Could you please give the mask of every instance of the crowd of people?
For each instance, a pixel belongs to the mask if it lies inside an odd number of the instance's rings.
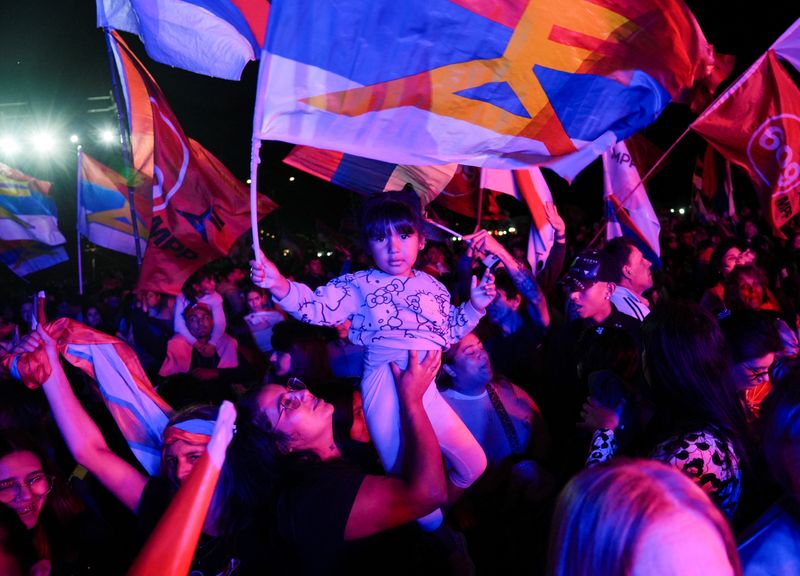
[[[427,574],[603,574],[800,575],[800,366],[798,338],[800,291],[800,230],[781,240],[750,214],[741,222],[702,223],[664,215],[659,258],[646,255],[635,241],[622,237],[587,246],[591,230],[570,228],[550,202],[545,213],[556,235],[547,259],[531,270],[520,240],[479,230],[459,241],[433,242],[414,195],[400,192],[369,197],[360,209],[361,237],[328,261],[315,256],[290,269],[279,253],[213,262],[191,276],[178,296],[133,290],[135,281],[109,275],[86,299],[60,288],[46,291],[46,319],[70,318],[128,345],[170,417],[158,442],[157,471],[141,464],[91,376],[64,360],[52,322],[41,322],[29,294],[10,295],[0,306],[0,358],[7,369],[0,387],[0,574],[123,574],[207,449],[222,404],[236,405],[236,426],[192,562],[191,575],[416,573]],[[37,374],[34,387],[21,372]]]

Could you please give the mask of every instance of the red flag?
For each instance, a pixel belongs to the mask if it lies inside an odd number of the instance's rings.
[[[246,186],[232,175],[225,166],[201,145],[186,136],[156,83],[120,38],[115,34],[118,62],[122,63],[120,75],[128,80],[134,78],[145,86],[152,113],[154,143],[152,220],[147,249],[136,289],[178,294],[184,282],[191,274],[210,261],[226,255],[235,241],[250,228],[249,211],[249,192]],[[277,206],[260,194],[258,213],[263,217]],[[135,108],[144,108],[146,104],[136,101]],[[128,90],[131,97],[135,91]]]
[[[793,216],[800,211],[800,92],[771,50],[693,123],[692,128],[702,136],[726,158],[744,169],[755,184],[765,214],[769,215],[776,232]]]

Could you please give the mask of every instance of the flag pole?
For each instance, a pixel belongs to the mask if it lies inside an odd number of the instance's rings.
[[[129,203],[137,264],[138,269],[141,270],[142,262],[142,256],[140,242],[140,236],[138,228],[138,221],[135,209],[134,187],[130,183],[133,163],[128,126],[123,117],[122,111],[125,100],[122,95],[120,83],[118,79],[114,53],[112,45],[113,40],[111,36],[110,29],[106,27],[104,31],[109,59],[113,92],[116,105],[120,134],[120,138]]]
[[[77,208],[76,212],[77,218],[76,226],[77,230],[77,252],[78,274],[78,280],[79,294],[83,296],[82,258],[81,235],[81,218],[82,198],[81,194],[82,154],[82,148],[79,144],[77,148],[77,184],[76,188],[77,204]]]
[[[253,254],[254,260],[258,259],[260,245],[258,223],[257,175],[258,165],[260,161],[260,153],[261,141],[254,136],[252,140],[251,155],[250,178],[250,212]]]

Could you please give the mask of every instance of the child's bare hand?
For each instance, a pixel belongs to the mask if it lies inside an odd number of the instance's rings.
[[[287,279],[281,274],[276,265],[265,256],[263,252],[259,250],[256,260],[250,260],[251,272],[251,278],[254,284],[271,291],[279,300],[287,295],[289,290],[289,284]]]
[[[488,268],[479,282],[476,276],[472,275],[470,294],[470,301],[473,307],[479,312],[483,312],[486,308],[494,299],[496,295],[496,288],[494,282],[494,276]]]

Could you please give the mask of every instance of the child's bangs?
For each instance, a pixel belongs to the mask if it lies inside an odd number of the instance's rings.
[[[417,223],[406,206],[400,205],[385,205],[369,214],[366,222],[364,231],[367,239],[373,239],[389,235],[392,230],[402,234],[413,234],[419,232]]]

